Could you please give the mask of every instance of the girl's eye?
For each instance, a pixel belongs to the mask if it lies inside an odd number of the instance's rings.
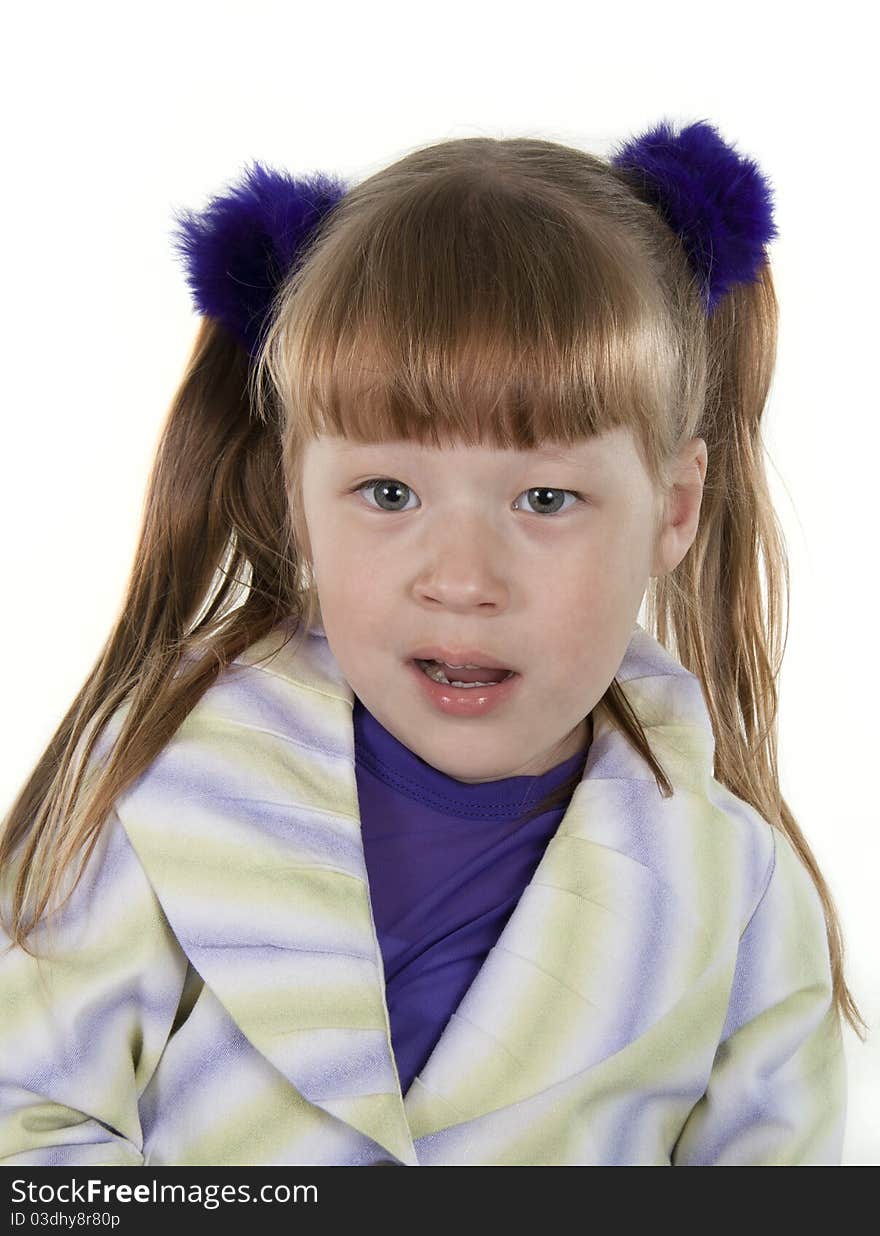
[[[415,494],[408,485],[389,478],[373,478],[355,487],[351,492],[358,493],[365,490],[376,496],[377,508],[390,512],[406,510],[406,496]],[[563,507],[564,495],[571,495],[577,503],[584,501],[583,496],[575,491],[545,487],[532,487],[522,492],[532,504],[533,514],[556,514],[571,507]]]
[[[532,487],[522,492],[527,496],[527,500],[533,504],[532,509],[536,514],[555,514],[561,511],[570,509],[573,504],[585,501],[582,495],[574,491],[549,487]],[[570,495],[574,501],[567,507],[561,505],[566,494]],[[531,495],[537,495],[533,501]]]

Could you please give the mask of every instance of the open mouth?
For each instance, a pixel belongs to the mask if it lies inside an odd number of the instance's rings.
[[[468,669],[464,668],[453,669],[438,661],[416,659],[414,663],[420,668],[425,675],[441,685],[450,685],[458,688],[491,687],[514,677],[516,672],[512,670],[496,670],[485,668]]]

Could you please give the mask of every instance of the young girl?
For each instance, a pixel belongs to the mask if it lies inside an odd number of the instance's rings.
[[[777,783],[775,715],[784,549],[766,484],[759,427],[774,363],[777,307],[764,247],[775,234],[767,180],[702,120],[676,133],[665,122],[605,159],[543,140],[460,139],[418,150],[351,189],[321,174],[301,181],[258,166],[199,215],[183,212],[177,240],[203,322],[159,447],[128,593],[105,649],[6,818],[0,853],[6,949],[0,957],[0,1163],[72,1165],[766,1165],[840,1163],[846,1106],[842,1019],[865,1026],[843,978],[841,934],[829,890]],[[636,620],[647,593],[652,634]]]

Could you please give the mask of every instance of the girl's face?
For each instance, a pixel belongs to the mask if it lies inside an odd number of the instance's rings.
[[[629,431],[619,429],[575,446],[521,451],[454,445],[440,449],[404,442],[365,445],[326,435],[308,444],[303,461],[302,497],[323,627],[332,652],[357,698],[391,734],[433,767],[458,780],[474,783],[547,771],[587,747],[589,714],[611,683],[629,643],[649,577],[669,568],[654,546],[655,495]],[[450,650],[479,649],[521,676],[504,700],[485,715],[452,716],[431,703],[411,664],[415,651],[431,645]]]

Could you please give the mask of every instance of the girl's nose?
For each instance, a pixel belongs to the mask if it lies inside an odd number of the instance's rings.
[[[460,546],[453,546],[438,556],[434,554],[430,565],[418,576],[416,585],[420,595],[448,606],[470,608],[479,605],[503,606],[508,595],[508,585],[498,565],[490,561],[485,551],[474,547],[463,540]]]

